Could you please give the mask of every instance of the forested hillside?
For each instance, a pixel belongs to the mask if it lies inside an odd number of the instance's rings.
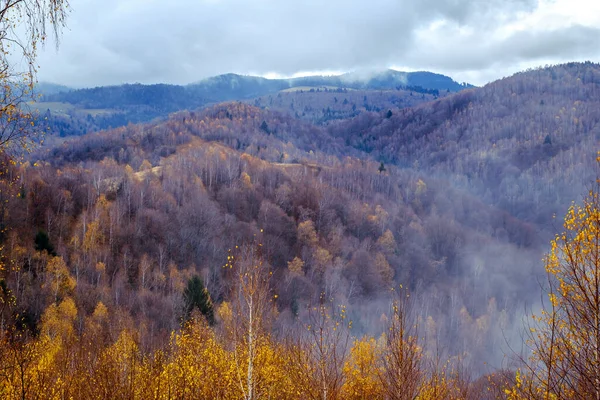
[[[554,213],[564,213],[565,206],[583,192],[584,184],[593,180],[596,153],[600,139],[600,67],[592,63],[573,63],[524,72],[477,89],[468,90],[439,100],[394,113],[389,119],[386,113],[364,113],[353,119],[330,126],[329,132],[333,137],[343,139],[347,145],[368,153],[374,159],[423,172],[450,181],[454,187],[466,189],[485,202],[502,208],[518,218],[546,225]]]
[[[10,199],[4,224],[11,227],[10,248],[26,257],[33,257],[30,274],[21,274],[17,301],[34,323],[54,297],[41,298],[46,259],[36,250],[35,237],[40,231],[47,235],[55,250],[74,271],[78,301],[90,308],[100,299],[106,306],[122,307],[142,319],[165,335],[177,326],[182,295],[172,286],[170,273],[185,277],[201,272],[213,299],[224,299],[227,273],[221,268],[230,248],[249,242],[260,230],[266,260],[272,267],[281,315],[297,314],[322,293],[361,308],[355,311],[357,329],[378,330],[376,321],[364,320],[359,315],[382,315],[363,312],[362,307],[379,307],[361,299],[378,300],[396,281],[428,297],[431,307],[429,315],[436,319],[451,314],[449,321],[437,321],[454,335],[466,327],[456,323],[461,308],[476,318],[487,313],[490,299],[512,314],[518,305],[513,301],[529,292],[534,281],[519,279],[523,284],[507,290],[490,279],[496,274],[506,275],[504,264],[517,257],[526,263],[513,273],[529,276],[538,256],[535,229],[441,182],[413,172],[390,167],[381,172],[379,162],[331,155],[345,153],[345,147],[326,136],[323,130],[281,114],[272,114],[238,102],[195,113],[180,113],[163,123],[128,127],[71,141],[53,149],[34,166],[25,166],[18,186],[22,196]],[[488,288],[465,296],[458,294],[467,287]],[[445,296],[456,296],[456,301],[448,305]],[[299,271],[290,272],[291,265],[302,265]],[[154,306],[146,308],[144,301],[151,301]]]
[[[422,103],[429,102],[441,96],[449,95],[449,92],[433,93],[421,93],[403,89],[391,90],[375,90],[331,89],[325,87],[307,88],[302,89],[297,88],[261,97],[248,102],[259,107],[291,114],[295,117],[321,125],[327,124],[329,121],[352,118],[357,116],[363,112],[385,112],[386,117],[391,117],[392,110],[411,107]]]
[[[24,164],[4,163],[1,194],[0,371],[0,394],[60,393],[61,397],[138,398],[241,398],[252,392],[267,398],[391,398],[401,387],[414,398],[513,398],[504,389],[518,382],[505,355],[521,345],[524,311],[538,305],[544,268],[541,259],[557,229],[551,214],[562,215],[597,177],[600,66],[588,63],[565,65],[525,72],[485,86],[439,97],[400,90],[386,91],[340,90],[288,92],[245,102],[230,102],[192,111],[175,112],[168,119],[89,134],[37,149]],[[325,122],[320,101],[342,103]],[[284,111],[288,100],[305,113]],[[351,104],[359,104],[363,112],[354,116]],[[410,107],[414,97],[430,101]],[[369,102],[387,105],[374,112]]]

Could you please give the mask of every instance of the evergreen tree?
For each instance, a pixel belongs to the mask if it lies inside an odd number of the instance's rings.
[[[35,238],[35,249],[38,251],[42,251],[46,250],[49,255],[56,256],[56,252],[53,245],[50,241],[48,234],[44,230],[39,230]]]
[[[185,290],[184,291],[184,297],[186,309],[186,318],[188,320],[194,308],[197,308],[206,318],[209,324],[211,325],[215,324],[213,304],[209,294],[201,278],[197,275],[189,279]]]
[[[266,133],[268,133],[269,135],[270,131],[267,122],[263,120],[262,124],[260,125],[260,129]]]

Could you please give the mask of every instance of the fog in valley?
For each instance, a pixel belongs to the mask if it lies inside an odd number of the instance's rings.
[[[100,398],[297,399],[527,399],[600,398],[600,355],[599,238],[600,53],[596,44],[600,8],[563,1],[349,2],[317,5],[267,1],[257,4],[236,0],[144,4],[131,0],[97,4],[54,0],[0,3],[0,91],[3,95],[0,110],[0,397],[10,399]]]

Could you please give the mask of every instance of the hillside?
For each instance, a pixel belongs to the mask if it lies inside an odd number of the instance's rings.
[[[158,346],[178,322],[182,305],[180,288],[195,272],[202,275],[212,298],[219,302],[226,298],[229,279],[222,267],[230,249],[260,237],[265,260],[273,269],[280,323],[293,319],[323,292],[336,301],[349,304],[356,332],[380,332],[379,309],[390,285],[404,284],[428,306],[418,312],[434,321],[453,355],[469,351],[469,362],[476,363],[498,356],[490,341],[500,340],[493,329],[499,317],[518,320],[521,301],[533,293],[542,244],[536,239],[536,228],[440,181],[415,172],[389,166],[381,172],[378,164],[327,135],[326,130],[281,114],[236,102],[201,111],[176,113],[169,120],[145,125],[135,125],[73,139],[36,155],[38,167],[26,166],[22,172],[21,195],[9,199],[2,224],[12,227],[4,242],[10,243],[7,255],[18,264],[30,259],[27,273],[9,277],[11,287],[27,282],[17,293],[19,311],[35,326],[52,297],[45,287],[47,259],[36,251],[35,235],[42,231],[76,278],[75,300],[81,308],[90,311],[99,300],[110,309],[126,312],[135,324],[149,326],[156,336],[147,338]],[[489,331],[471,333],[482,341],[478,348],[454,341],[481,318],[489,319]],[[457,323],[461,312],[470,314],[474,321]],[[499,281],[514,281],[520,284],[502,285]],[[519,259],[519,268],[506,268]],[[470,286],[482,290],[464,292]]]
[[[473,1],[276,1],[134,1],[7,0],[0,3],[0,400],[600,400],[600,2],[559,0]]]
[[[595,159],[600,141],[600,65],[591,63],[573,63],[524,72],[489,84],[482,88],[468,90],[428,103],[394,113],[389,119],[385,113],[363,113],[355,118],[329,126],[329,133],[334,137],[343,139],[345,144],[367,153],[374,159],[423,172],[451,182],[453,186],[467,190],[487,203],[502,208],[519,218],[541,224],[548,224],[554,214],[563,215],[566,206],[584,192],[584,186],[595,177]]]
[[[300,87],[247,101],[249,103],[259,107],[291,114],[295,117],[320,125],[326,124],[333,120],[353,118],[366,111],[378,112],[383,111],[387,114],[388,111],[412,107],[450,94],[445,91],[437,94],[414,92],[410,90],[372,90],[350,89],[329,89],[325,87]]]
[[[239,300],[237,281],[253,274],[236,273],[245,263],[255,261],[269,272],[267,283],[269,326],[267,336],[284,344],[320,317],[324,325],[339,304],[352,326],[346,338],[378,337],[389,327],[391,288],[402,286],[411,293],[414,308],[411,312],[427,360],[433,360],[438,349],[476,377],[501,366],[510,346],[521,344],[524,307],[538,304],[543,255],[556,231],[552,213],[561,214],[597,174],[599,66],[591,63],[564,65],[521,73],[485,86],[443,96],[411,107],[369,112],[370,102],[411,101],[410,91],[321,90],[289,91],[255,100],[260,107],[240,101],[173,113],[166,119],[73,137],[38,150],[22,166],[8,165],[0,193],[0,217],[4,291],[15,298],[0,310],[1,319],[26,335],[49,329],[62,311],[82,321],[106,349],[129,331],[142,355],[171,348],[173,335],[189,317],[190,287],[201,277],[200,288],[214,306],[215,333],[231,343],[229,306]],[[338,120],[318,121],[318,112],[301,116],[277,108],[293,98],[297,105],[342,99],[364,102],[361,114]],[[69,307],[66,311],[56,308],[59,300]],[[317,303],[324,314],[314,317]]]

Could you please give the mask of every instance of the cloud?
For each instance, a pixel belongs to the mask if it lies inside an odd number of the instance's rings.
[[[504,66],[531,60],[554,59],[558,61],[574,59],[590,54],[599,55],[600,51],[600,29],[578,25],[549,30],[536,30],[518,31],[506,37],[483,39],[474,33],[462,38],[449,36],[446,40],[441,40],[424,42],[422,47],[416,48],[408,55],[408,60],[415,64],[443,65],[446,70],[460,71],[471,69],[484,69],[496,66]]]
[[[561,28],[569,37],[561,37],[559,29],[545,30],[544,26],[516,27],[512,33],[505,29],[544,12],[550,5],[536,0],[403,0],[307,0],[303,1],[271,0],[172,0],[168,2],[152,0],[80,0],[71,2],[73,10],[58,53],[50,44],[40,57],[40,79],[75,86],[85,86],[141,82],[189,83],[208,76],[230,72],[292,76],[299,71],[334,70],[362,70],[400,65],[410,70],[425,69],[462,76],[485,76],[484,70],[500,63],[507,68],[529,60],[587,54],[596,30],[582,25]],[[552,48],[552,40],[556,40],[560,45]]]

